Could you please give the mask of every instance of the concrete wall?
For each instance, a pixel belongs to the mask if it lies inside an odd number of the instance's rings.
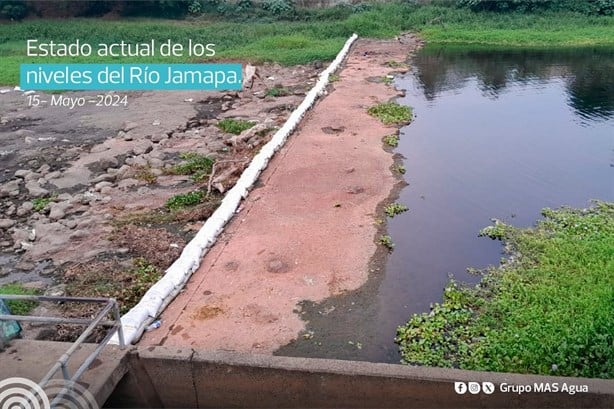
[[[162,347],[136,348],[130,358],[130,371],[107,402],[106,407],[167,407],[208,408],[212,407],[285,408],[309,407],[332,408],[380,408],[444,408],[455,407],[478,408],[518,408],[531,407],[550,408],[614,408],[614,381],[534,376],[414,367],[349,361],[295,358],[222,352],[208,352]],[[564,393],[504,393],[499,391],[499,384],[533,384],[542,382],[554,382],[588,386],[590,392],[571,395]],[[490,381],[496,385],[495,393],[488,395],[483,393],[458,395],[454,391],[454,381]]]

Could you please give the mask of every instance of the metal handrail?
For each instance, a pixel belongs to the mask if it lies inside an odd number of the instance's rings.
[[[125,344],[118,303],[114,298],[97,298],[63,297],[27,295],[6,295],[0,294],[0,299],[10,300],[31,301],[72,302],[99,303],[105,304],[93,319],[88,319],[53,317],[28,316],[0,314],[0,321],[7,320],[52,323],[60,323],[88,325],[87,327],[64,354],[60,357],[39,383],[40,388],[44,388],[57,372],[61,370],[63,378],[72,384],[83,374],[98,356],[114,334],[118,334],[120,349],[125,349]],[[106,335],[93,352],[88,355],[71,377],[67,365],[72,355],[98,326],[111,327]],[[51,408],[69,391],[70,385],[61,390],[52,403]],[[105,320],[110,311],[114,314],[113,320]]]

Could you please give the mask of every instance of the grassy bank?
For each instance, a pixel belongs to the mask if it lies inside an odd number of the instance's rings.
[[[606,378],[614,378],[614,203],[599,203],[587,210],[563,208],[555,211],[546,208],[543,213],[545,218],[532,229],[520,229],[500,223],[483,230],[484,235],[503,240],[515,256],[512,262],[487,272],[477,286],[468,288],[452,281],[445,290],[443,303],[434,305],[430,314],[413,315],[408,324],[399,328],[397,338],[404,361],[409,363],[480,370]]]
[[[159,41],[171,40],[187,43],[188,39],[199,42],[216,44],[216,60],[272,61],[287,65],[332,59],[348,36],[355,32],[364,37],[388,38],[406,30],[419,31],[430,43],[449,44],[476,44],[492,46],[554,47],[567,46],[614,46],[614,17],[591,17],[577,13],[547,12],[532,14],[518,14],[476,13],[466,9],[436,6],[419,6],[400,3],[375,5],[361,12],[304,12],[298,20],[273,22],[261,17],[236,22],[229,18],[178,20],[157,20],[141,19],[114,21],[95,19],[71,19],[69,24],[62,20],[34,20],[0,24],[0,84],[14,84],[18,82],[18,64],[29,62],[43,62],[43,59],[25,57],[25,39],[33,39],[69,42],[76,39],[92,44],[117,42],[123,40],[130,42],[143,42],[155,39]],[[108,57],[90,57],[86,59],[44,59],[44,62],[118,62]],[[134,58],[121,60],[136,62],[181,62],[176,58]]]

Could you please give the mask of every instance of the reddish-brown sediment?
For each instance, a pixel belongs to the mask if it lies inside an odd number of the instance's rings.
[[[304,327],[298,311],[298,303],[303,300],[317,301],[361,286],[368,278],[368,263],[376,248],[376,206],[388,197],[396,181],[390,170],[394,159],[382,148],[382,137],[396,131],[366,113],[369,107],[398,95],[392,88],[372,79],[387,75],[392,70],[385,64],[390,61],[404,61],[416,42],[359,40],[352,49],[333,91],[316,105],[303,121],[300,128],[276,156],[261,177],[259,186],[253,190],[212,250],[208,253],[182,293],[169,306],[161,317],[162,325],[158,330],[146,333],[140,343],[145,345],[190,346],[200,348],[270,353],[296,338]]]

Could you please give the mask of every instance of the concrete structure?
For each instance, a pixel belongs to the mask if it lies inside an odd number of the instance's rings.
[[[129,355],[129,371],[105,406],[109,408],[117,407],[216,408],[228,407],[271,408],[296,408],[300,407],[345,408],[521,408],[614,408],[614,381],[480,372],[348,361],[296,358],[226,352],[209,352],[163,347],[139,347]],[[504,393],[500,391],[501,384],[532,385],[543,383],[575,385],[586,385],[588,392],[571,394],[565,392],[549,393]],[[457,394],[454,387],[455,381],[480,382],[488,381],[495,384],[495,393]]]
[[[285,357],[218,351],[201,351],[164,347],[133,347],[124,351],[108,345],[100,356],[79,382],[93,394],[100,405],[109,408],[220,408],[224,407],[269,408],[297,408],[301,407],[336,408],[614,408],[614,380],[551,377],[470,371],[348,361]],[[13,377],[22,377],[38,381],[71,344],[58,342],[15,340],[0,356],[0,381]],[[530,392],[501,392],[501,388],[507,385],[536,387],[547,383],[563,389],[563,384],[586,387],[589,391],[570,394],[564,391],[546,393]],[[459,394],[455,393],[455,382],[493,382],[495,393]],[[95,344],[86,344],[74,357],[71,372],[93,348]]]

